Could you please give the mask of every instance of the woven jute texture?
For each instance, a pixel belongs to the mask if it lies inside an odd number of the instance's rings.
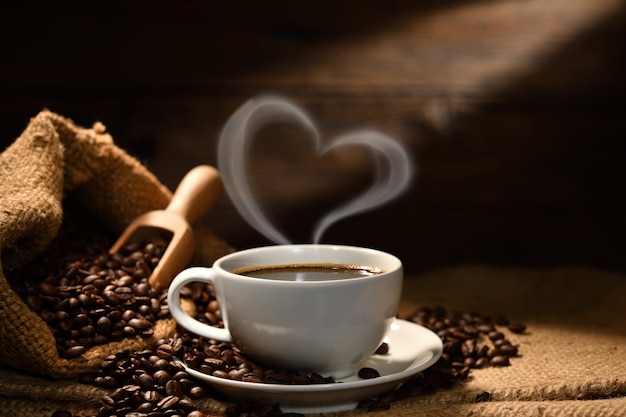
[[[562,268],[546,270],[509,269],[489,267],[464,267],[437,271],[406,279],[401,315],[419,307],[440,305],[452,310],[507,316],[511,320],[527,323],[527,332],[519,335],[502,330],[512,342],[519,345],[519,356],[511,359],[511,366],[471,370],[469,380],[457,384],[454,388],[393,403],[390,410],[370,412],[359,410],[323,414],[328,417],[453,416],[511,417],[516,416],[626,416],[626,373],[624,366],[626,355],[626,275],[582,268]],[[5,371],[0,377],[0,392],[0,413],[21,410],[26,415],[50,415],[53,410],[62,408],[72,410],[76,416],[94,415],[97,410],[100,392],[91,387],[75,383],[54,381],[43,378],[23,375],[19,387],[11,383],[13,371]],[[209,399],[198,405],[203,411],[223,415],[227,403]],[[491,394],[491,401],[476,403],[476,395],[486,391]],[[21,389],[25,386],[46,388]]]
[[[69,119],[49,111],[43,111],[30,120],[22,135],[0,154],[0,363],[28,372],[56,378],[67,378],[96,370],[104,356],[124,349],[139,350],[153,345],[158,339],[173,334],[176,326],[173,320],[160,320],[154,327],[154,337],[129,339],[93,348],[77,359],[66,360],[59,357],[52,332],[44,322],[23,303],[8,283],[5,274],[25,266],[45,250],[57,234],[64,219],[64,204],[70,198],[86,213],[116,236],[137,216],[151,210],[165,209],[173,194],[137,160],[115,145],[102,124],[97,123],[90,129],[78,126]],[[197,249],[193,261],[207,264],[232,250],[225,242],[200,225],[194,228]]]

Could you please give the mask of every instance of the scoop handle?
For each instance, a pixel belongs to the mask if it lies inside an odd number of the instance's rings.
[[[179,184],[169,204],[165,210],[174,213],[185,219],[189,224],[193,224],[202,218],[217,202],[221,195],[222,189],[220,177],[219,173],[216,168],[208,165],[199,165],[188,172]]]

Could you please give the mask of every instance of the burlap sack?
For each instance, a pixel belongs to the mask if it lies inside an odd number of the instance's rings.
[[[64,203],[70,195],[95,221],[102,223],[116,237],[137,216],[148,211],[166,208],[172,194],[141,163],[116,146],[100,123],[89,129],[77,126],[70,120],[49,111],[43,111],[32,119],[20,137],[0,155],[0,329],[0,363],[25,371],[57,378],[67,378],[95,370],[104,356],[124,349],[139,350],[153,345],[158,338],[170,336],[176,327],[173,320],[159,320],[154,327],[154,336],[147,339],[129,339],[93,348],[77,359],[67,360],[59,357],[52,332],[44,322],[26,306],[11,288],[5,278],[5,273],[24,267],[47,247],[59,231],[64,215]],[[195,262],[207,264],[232,250],[226,243],[201,226],[194,227],[196,243]]]

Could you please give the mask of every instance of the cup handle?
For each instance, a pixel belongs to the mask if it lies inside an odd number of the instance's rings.
[[[213,268],[199,267],[191,267],[180,272],[171,282],[168,291],[168,306],[171,314],[178,324],[195,334],[211,339],[227,342],[233,342],[231,334],[227,329],[217,328],[201,322],[190,316],[182,310],[180,303],[180,290],[187,284],[193,282],[201,282],[214,283],[215,274]]]

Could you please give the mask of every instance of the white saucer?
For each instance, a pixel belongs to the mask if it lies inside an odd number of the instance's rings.
[[[393,322],[385,341],[389,346],[389,352],[384,355],[373,355],[360,366],[375,368],[382,376],[371,379],[360,379],[357,374],[335,381],[337,383],[304,385],[286,385],[242,382],[211,376],[185,366],[186,370],[190,375],[211,385],[214,389],[235,400],[278,403],[283,412],[308,413],[317,413],[339,411],[354,409],[360,400],[374,397],[379,394],[392,390],[409,378],[433,365],[441,356],[443,349],[442,341],[436,334],[424,327],[408,321],[397,319]]]

